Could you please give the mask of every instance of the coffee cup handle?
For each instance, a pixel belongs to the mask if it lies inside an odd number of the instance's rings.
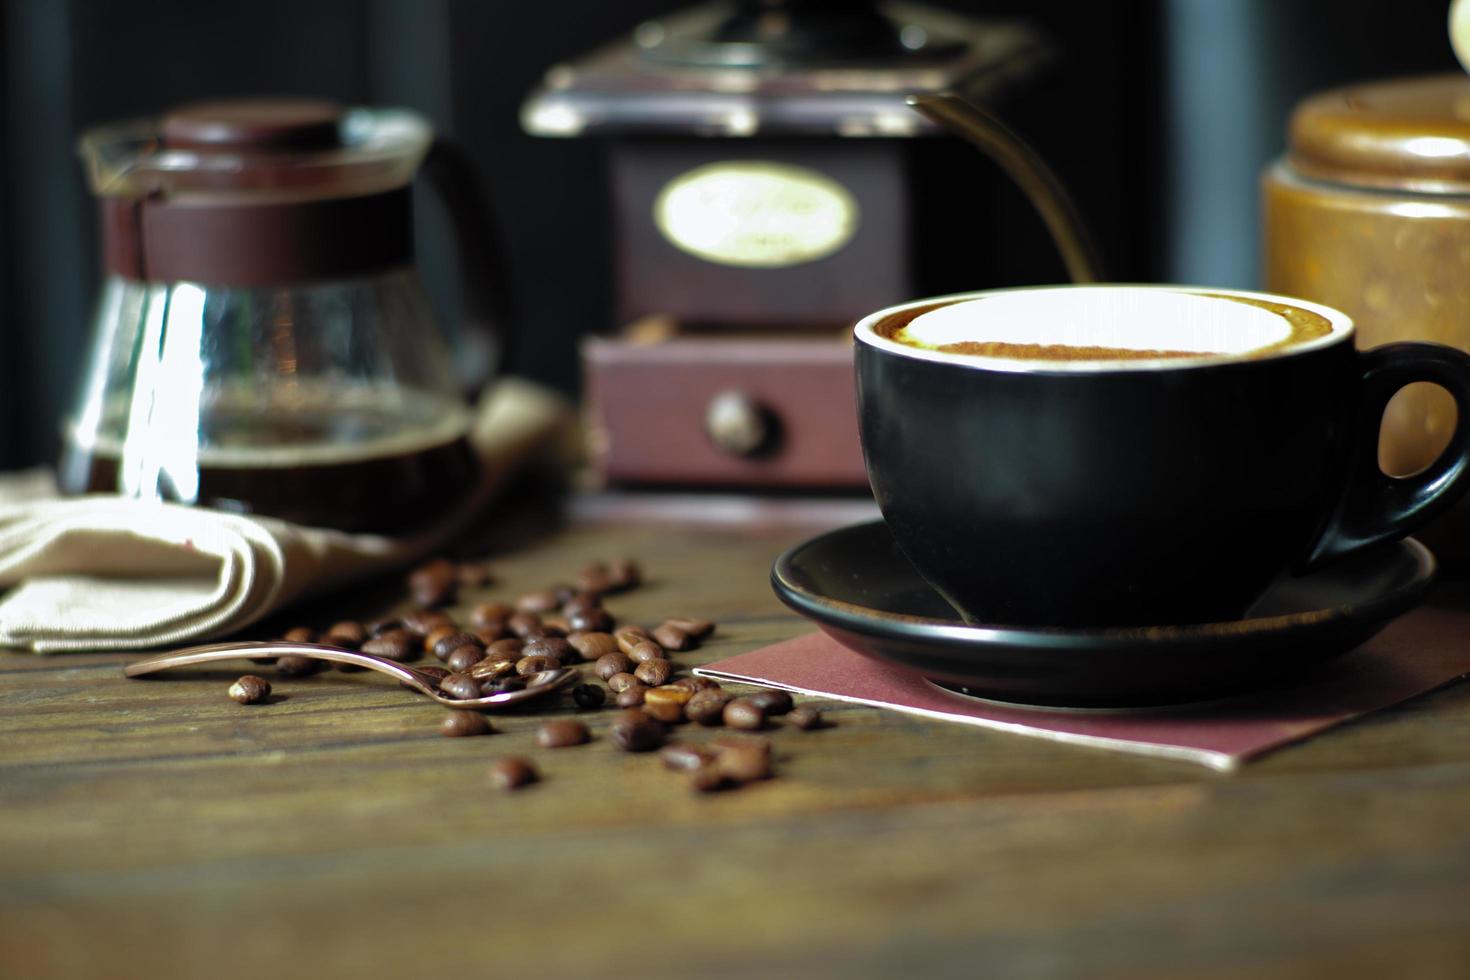
[[[1443,512],[1470,487],[1470,355],[1448,346],[1428,343],[1392,343],[1361,352],[1362,384],[1356,440],[1349,463],[1347,486],[1334,514],[1301,570],[1306,571],[1337,557],[1382,542],[1399,539]],[[1457,423],[1449,444],[1429,468],[1406,477],[1389,477],[1378,464],[1378,444],[1382,417],[1389,400],[1406,385],[1426,381],[1443,387],[1454,399],[1457,409]]]

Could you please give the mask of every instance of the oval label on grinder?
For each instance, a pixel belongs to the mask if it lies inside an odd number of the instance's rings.
[[[719,264],[755,268],[779,268],[817,260],[837,252],[853,237],[858,224],[859,208],[852,194],[842,185],[817,171],[774,161],[728,161],[701,166],[672,179],[655,198],[653,218],[657,227],[672,244],[691,255]]]

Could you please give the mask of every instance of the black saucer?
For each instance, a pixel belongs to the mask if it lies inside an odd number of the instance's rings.
[[[785,552],[773,566],[772,583],[778,597],[841,643],[859,653],[914,670],[942,685],[962,687],[969,694],[1013,703],[1076,707],[1137,707],[1207,700],[1268,686],[1355,648],[1421,600],[1434,578],[1435,558],[1411,538],[1345,559],[1312,575],[1280,581],[1243,619],[1202,625],[1088,629],[973,625],[962,622],[948,604],[924,582],[896,546],[880,520],[825,533]]]

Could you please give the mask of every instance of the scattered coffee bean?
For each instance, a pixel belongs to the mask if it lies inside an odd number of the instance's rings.
[[[301,677],[313,675],[319,671],[323,665],[321,661],[298,655],[285,655],[278,658],[275,663],[275,670],[282,677]]]
[[[690,648],[693,644],[689,634],[669,623],[665,622],[650,632],[654,641],[668,651],[682,651]]]
[[[588,741],[589,734],[586,725],[578,721],[562,719],[549,721],[541,725],[537,733],[537,743],[544,748],[558,748],[583,744]]]
[[[438,636],[434,643],[431,651],[436,658],[447,663],[448,655],[463,646],[471,646],[478,650],[483,652],[478,640],[471,634],[463,632],[456,632],[444,634],[436,632]]]
[[[231,699],[241,704],[254,704],[262,702],[270,695],[271,685],[265,679],[255,675],[244,675],[239,678],[229,687],[228,694]]]
[[[694,693],[709,690],[719,691],[723,690],[719,683],[708,677],[696,676],[691,676],[671,682],[671,686],[675,685],[684,687]]]
[[[651,688],[645,699],[650,703],[668,703],[682,706],[692,700],[693,694],[685,688],[670,685],[661,687]]]
[[[724,723],[724,711],[727,704],[734,700],[734,696],[722,690],[707,689],[696,693],[685,706],[685,713],[690,720],[707,727],[718,727]]]
[[[521,594],[515,601],[515,606],[518,611],[537,615],[551,612],[560,608],[561,604],[552,590],[540,590]]]
[[[615,702],[621,708],[641,707],[644,703],[646,693],[650,689],[639,681],[616,693]]]
[[[644,714],[642,719],[626,716],[621,717],[610,726],[609,733],[613,742],[626,751],[633,752],[644,752],[656,749],[663,745],[666,737],[663,725]]]
[[[513,634],[524,639],[533,632],[539,633],[542,627],[542,621],[536,614],[527,612],[516,612],[506,620],[506,625]]]
[[[639,643],[651,641],[652,637],[643,627],[631,625],[626,625],[616,629],[613,634],[622,652],[629,653]]]
[[[488,655],[469,668],[468,673],[477,680],[497,679],[515,674],[519,656],[499,657]]]
[[[666,745],[660,752],[660,757],[667,768],[678,771],[690,771],[702,768],[714,761],[716,753],[704,747],[681,743]]]
[[[523,657],[516,662],[516,671],[518,675],[524,677],[547,670],[552,670],[561,667],[561,661],[554,657],[532,655]]]
[[[618,650],[616,641],[611,634],[603,632],[576,632],[567,637],[567,642],[584,659],[588,661],[597,661],[602,657]]]
[[[769,717],[783,715],[792,710],[793,706],[793,700],[790,694],[784,691],[776,690],[764,690],[748,696],[747,700],[754,704]]]
[[[580,614],[594,611],[602,608],[600,596],[590,593],[577,593],[565,602],[561,609],[562,615],[570,617]]]
[[[451,672],[442,667],[431,665],[417,666],[413,669],[418,673],[433,679],[435,688],[437,683],[450,675]]]
[[[663,648],[651,640],[636,642],[627,653],[628,658],[635,663],[642,663],[657,659],[665,659],[665,652]]]
[[[478,645],[469,644],[453,649],[445,659],[445,664],[447,668],[456,673],[468,672],[484,658],[484,653]]]
[[[564,637],[573,631],[570,626],[568,620],[563,616],[554,613],[543,616],[543,623],[541,631],[544,636],[555,637]]]
[[[634,665],[627,656],[619,652],[610,652],[599,657],[594,665],[594,671],[599,678],[609,682],[613,676],[625,673],[631,676]]]
[[[618,693],[632,686],[642,684],[641,680],[631,673],[624,672],[620,672],[604,678],[613,692]]]
[[[712,634],[716,630],[716,625],[713,621],[702,619],[676,617],[665,620],[666,624],[681,630],[694,639],[701,640]]]
[[[367,638],[366,630],[360,623],[353,621],[343,621],[332,626],[324,635],[324,642],[336,646],[352,650],[357,650]]]
[[[723,709],[723,720],[725,725],[731,728],[754,731],[763,728],[766,722],[766,717],[764,712],[747,698],[741,697],[728,702]]]
[[[820,710],[810,705],[801,705],[790,711],[786,716],[788,723],[802,730],[812,730],[824,727],[825,723]]]
[[[608,632],[615,626],[615,619],[603,609],[598,608],[584,611],[580,611],[567,615],[567,622],[571,632]]]
[[[471,622],[477,626],[486,626],[493,623],[503,623],[511,617],[515,612],[514,608],[504,602],[484,602],[476,605],[471,612]]]
[[[768,778],[771,774],[771,755],[768,749],[757,745],[737,745],[720,747],[713,766],[737,783],[746,783]]]
[[[288,642],[299,643],[311,643],[316,641],[316,632],[308,627],[296,627],[286,632],[282,639]]]
[[[642,574],[641,569],[637,562],[632,559],[625,558],[610,562],[607,567],[607,572],[611,579],[613,591],[621,592],[635,588],[642,583]]]
[[[585,593],[600,595],[613,590],[613,580],[609,570],[605,564],[600,562],[596,562],[588,565],[579,571],[576,581],[579,588]]]
[[[489,644],[486,648],[486,655],[497,658],[504,658],[511,657],[517,659],[521,656],[526,642],[518,637],[507,637]]]
[[[549,636],[526,642],[522,652],[524,656],[541,656],[554,658],[564,663],[573,662],[580,657],[574,647],[564,638]]]
[[[481,644],[487,646],[509,636],[510,632],[504,623],[495,623],[490,625],[476,627],[469,631]]]
[[[441,558],[428,562],[415,570],[409,575],[408,584],[411,595],[415,603],[422,607],[427,608],[445,605],[452,601],[456,593],[459,583],[457,567],[450,561]]]
[[[440,731],[442,735],[450,737],[460,737],[484,735],[492,733],[492,727],[484,715],[476,711],[460,710],[451,710],[442,718],[440,725]]]
[[[491,688],[490,693],[504,693],[523,690],[528,686],[526,678],[512,675],[485,682],[486,686]]]
[[[404,628],[408,629],[416,635],[425,637],[437,629],[447,627],[453,629],[454,623],[451,617],[441,611],[427,610],[416,610],[403,616],[402,621]]]
[[[571,692],[573,700],[578,707],[585,710],[595,709],[602,706],[606,699],[606,690],[600,686],[589,683],[575,685]]]
[[[497,760],[490,766],[490,778],[493,786],[502,790],[515,790],[536,782],[539,777],[536,769],[529,761],[518,757],[508,757]]]
[[[399,628],[387,631],[368,640],[361,647],[361,652],[397,662],[411,662],[421,656],[421,643],[409,630]]]
[[[473,699],[481,696],[480,684],[468,674],[462,673],[451,673],[439,682],[440,691],[448,697],[459,700]]]
[[[650,688],[643,692],[644,701],[643,708],[654,719],[665,724],[681,724],[687,721],[684,705],[678,702],[657,702],[649,700],[649,695],[660,689]]]
[[[691,788],[702,793],[719,791],[729,789],[737,784],[725,773],[715,766],[711,765],[693,770],[690,774],[689,780]]]
[[[422,645],[425,652],[433,654],[442,660],[442,656],[438,652],[440,643],[448,638],[461,635],[461,631],[451,625],[442,625],[436,627],[424,635]],[[444,650],[445,655],[454,647],[449,647]]]
[[[404,629],[403,621],[396,617],[379,618],[369,623],[366,628],[370,637],[377,637],[389,632]]]
[[[457,569],[458,583],[462,586],[472,588],[481,588],[493,582],[494,578],[492,570],[488,564],[481,562],[466,562],[460,564]]]
[[[671,662],[665,659],[651,659],[638,664],[633,675],[639,680],[652,687],[663,685],[671,679],[673,671],[673,666]]]

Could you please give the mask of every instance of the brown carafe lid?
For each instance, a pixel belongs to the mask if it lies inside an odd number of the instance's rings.
[[[164,145],[174,149],[249,151],[321,149],[343,145],[340,132],[342,109],[329,101],[298,99],[207,101],[193,104],[169,112],[163,117],[160,128]]]
[[[1295,170],[1304,177],[1359,186],[1431,193],[1470,193],[1470,75],[1456,73],[1355,85],[1314,95],[1299,105],[1291,120],[1288,159]]]

